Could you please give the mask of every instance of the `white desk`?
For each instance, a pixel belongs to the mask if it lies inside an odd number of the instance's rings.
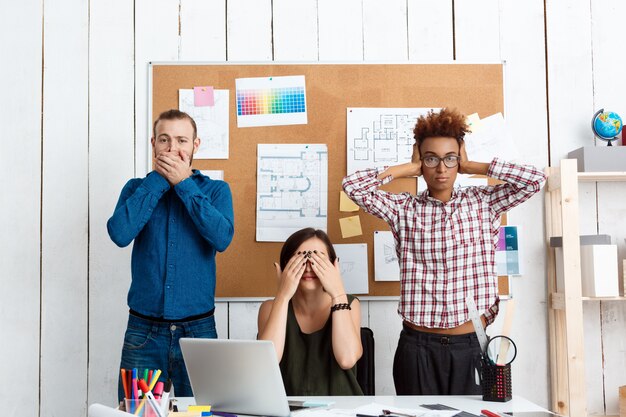
[[[334,402],[329,408],[340,409],[352,409],[361,406],[373,403],[388,405],[390,409],[394,406],[400,408],[419,409],[419,404],[443,404],[460,410],[469,412],[473,414],[480,415],[480,410],[485,409],[497,412],[517,412],[540,411],[547,411],[547,410],[519,396],[514,396],[511,401],[503,403],[482,401],[482,396],[334,396],[332,397],[287,397],[291,400],[304,400],[327,403]],[[188,405],[195,403],[192,397],[177,398],[177,403],[180,411],[186,410]]]

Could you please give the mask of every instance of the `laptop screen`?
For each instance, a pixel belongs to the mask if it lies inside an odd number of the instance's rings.
[[[181,338],[180,344],[196,402],[201,405],[211,404],[213,410],[233,413],[282,417],[291,415],[274,347],[271,341]]]

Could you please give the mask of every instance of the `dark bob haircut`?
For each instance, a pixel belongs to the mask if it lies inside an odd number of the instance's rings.
[[[305,228],[293,233],[285,242],[281,250],[280,257],[280,264],[281,270],[283,270],[298,248],[302,243],[312,238],[318,238],[325,244],[330,262],[335,263],[336,255],[332,244],[327,234],[322,230],[311,228]]]

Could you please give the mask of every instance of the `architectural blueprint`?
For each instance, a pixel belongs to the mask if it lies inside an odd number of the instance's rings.
[[[257,154],[257,207],[256,240],[284,242],[292,233],[306,227],[327,230],[328,151],[326,144],[259,144]]]
[[[425,108],[347,108],[347,175],[351,174],[358,170],[399,164],[410,162],[412,154],[412,146],[414,142],[413,131],[418,117],[426,113],[431,109]]]
[[[187,113],[193,118],[197,125],[198,135],[201,141],[198,151],[194,156],[195,159],[228,159],[229,155],[229,90],[214,90],[214,106],[194,106],[194,89],[179,89],[179,110]]]

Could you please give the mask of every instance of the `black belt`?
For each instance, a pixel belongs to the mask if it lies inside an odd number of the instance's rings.
[[[403,328],[407,336],[417,341],[436,343],[443,345],[462,343],[478,344],[476,333],[471,333],[456,335],[452,335],[436,333],[429,333],[414,329],[407,325],[407,323],[403,323]]]
[[[153,317],[141,314],[132,309],[129,309],[130,314],[146,320],[163,323],[176,323],[192,321],[206,318],[210,317],[214,315],[215,307],[208,312],[179,319],[168,319],[161,317]]]

